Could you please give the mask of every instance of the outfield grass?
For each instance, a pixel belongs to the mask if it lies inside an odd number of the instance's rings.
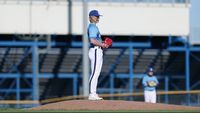
[[[200,113],[200,111],[194,110],[183,110],[185,111],[179,110],[153,110],[144,111],[138,110],[126,110],[114,111],[110,111],[106,110],[104,111],[100,111],[84,110],[77,111],[77,110],[72,111],[66,110],[40,110],[36,111],[38,110],[21,109],[0,109],[0,113],[50,113],[48,112],[57,113],[89,113],[87,112],[92,113]]]

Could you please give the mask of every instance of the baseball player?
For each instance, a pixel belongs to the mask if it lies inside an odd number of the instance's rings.
[[[108,48],[109,46],[109,45],[103,42],[101,38],[100,32],[96,24],[100,21],[99,20],[100,16],[101,16],[97,10],[91,10],[89,13],[89,19],[90,23],[88,27],[88,37],[90,42],[89,57],[89,58],[91,62],[91,73],[89,81],[89,94],[90,92],[88,99],[91,100],[101,100],[104,98],[99,97],[97,93],[96,93],[98,81],[98,78],[100,74],[102,66],[103,60],[103,48]]]
[[[149,68],[147,73],[148,74],[144,76],[142,82],[142,83],[144,87],[144,96],[145,102],[152,103],[156,103],[156,87],[158,84],[159,83],[156,77],[154,76],[153,75],[153,68]]]

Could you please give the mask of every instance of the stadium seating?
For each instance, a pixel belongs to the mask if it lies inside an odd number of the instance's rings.
[[[133,64],[135,74],[144,74],[149,66],[154,67],[155,73],[159,75],[183,75],[185,67],[184,66],[184,53],[170,52],[166,50],[152,49],[134,49],[133,52],[134,63]],[[41,53],[39,57],[39,73],[51,73],[55,74],[62,73],[77,73],[82,74],[82,48],[53,48],[46,53]],[[0,72],[3,73],[9,72],[12,73],[32,73],[32,62],[31,58],[32,58],[31,54],[28,54],[29,48],[0,48],[1,52],[0,57]],[[104,63],[102,69],[102,73],[101,73],[99,86],[106,87],[104,86],[106,83],[108,88],[109,80],[109,76],[111,73],[122,74],[129,74],[129,50],[120,48],[109,49],[104,51]],[[72,90],[72,84],[71,80],[67,79],[63,79],[55,78],[57,79],[47,78],[43,78],[39,80],[40,84],[40,95],[42,99],[46,98],[50,98],[55,95],[60,96],[69,95],[73,93],[69,92]],[[134,79],[134,87],[138,87],[141,83],[140,79]],[[198,69],[193,67],[192,73],[197,75]],[[25,81],[21,86],[27,87]],[[191,62],[198,67],[199,63]],[[7,81],[7,86],[13,82]],[[121,84],[119,80],[115,82]],[[127,87],[127,83],[126,85],[124,87]],[[57,92],[57,94],[53,94]],[[119,86],[116,87],[123,87]]]

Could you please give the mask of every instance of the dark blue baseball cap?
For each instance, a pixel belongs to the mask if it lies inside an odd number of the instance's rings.
[[[96,10],[92,10],[89,12],[89,16],[98,16],[96,17],[101,16],[103,15],[100,15],[98,11]]]
[[[151,68],[148,68],[148,72],[153,72],[153,68],[149,67]]]

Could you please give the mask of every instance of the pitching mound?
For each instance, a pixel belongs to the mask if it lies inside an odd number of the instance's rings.
[[[179,105],[176,105],[160,104],[156,103],[156,104],[140,102],[130,101],[109,100],[94,101],[82,100],[72,100],[70,101],[66,101],[54,103],[43,105],[37,107],[31,108],[34,110],[200,110],[200,107],[178,106]]]

